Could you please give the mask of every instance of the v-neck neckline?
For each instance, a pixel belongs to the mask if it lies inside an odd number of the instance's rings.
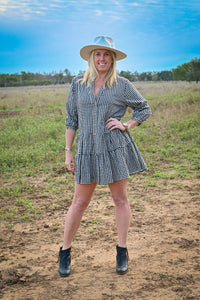
[[[95,89],[94,91],[95,87],[95,80],[93,83],[92,90],[93,88],[93,93],[95,101],[98,99],[101,93],[103,88],[103,83],[101,86],[98,91],[95,98],[95,94]]]

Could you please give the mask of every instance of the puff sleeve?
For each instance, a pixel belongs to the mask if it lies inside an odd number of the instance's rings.
[[[66,106],[67,117],[66,120],[66,128],[68,129],[72,129],[76,131],[78,128],[78,120],[77,103],[77,96],[76,85],[75,80],[78,80],[74,78],[72,81],[72,82],[68,95]]]
[[[141,95],[135,87],[129,80],[125,80],[125,83],[123,95],[123,100],[127,106],[133,109],[133,111],[134,111],[131,119],[136,121],[140,123],[140,124],[144,122],[152,113],[150,108],[148,104],[146,99]]]

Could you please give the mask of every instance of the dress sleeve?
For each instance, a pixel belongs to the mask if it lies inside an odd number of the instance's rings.
[[[127,106],[132,108],[133,110],[134,111],[131,119],[134,120],[135,120],[141,124],[142,123],[152,114],[151,110],[148,104],[146,99],[141,95],[135,87],[130,81],[126,80],[125,84],[124,93],[124,101],[125,101]]]
[[[76,131],[78,128],[78,120],[77,103],[77,95],[75,87],[75,81],[76,79],[74,78],[71,85],[68,95],[66,106],[67,117],[66,120],[66,128],[68,129],[72,129]]]

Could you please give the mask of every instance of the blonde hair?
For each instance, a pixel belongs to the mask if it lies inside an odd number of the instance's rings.
[[[88,87],[90,86],[90,85],[99,75],[94,63],[94,54],[95,50],[93,50],[90,55],[88,62],[88,68],[84,74],[83,78],[80,79],[80,81]],[[116,65],[116,57],[114,52],[110,51],[112,58],[112,63],[108,72],[104,80],[103,86],[104,90],[106,86],[109,88],[116,84],[117,80]]]

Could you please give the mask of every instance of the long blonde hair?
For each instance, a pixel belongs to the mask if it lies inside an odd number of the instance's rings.
[[[95,50],[93,50],[90,55],[88,62],[88,68],[84,74],[83,78],[81,79],[79,80],[88,87],[90,86],[90,85],[99,75],[94,63],[94,54]],[[104,80],[103,86],[104,90],[106,86],[109,88],[116,84],[117,80],[116,64],[116,60],[115,53],[111,51],[108,51],[111,53],[112,59],[112,63],[108,72]]]

